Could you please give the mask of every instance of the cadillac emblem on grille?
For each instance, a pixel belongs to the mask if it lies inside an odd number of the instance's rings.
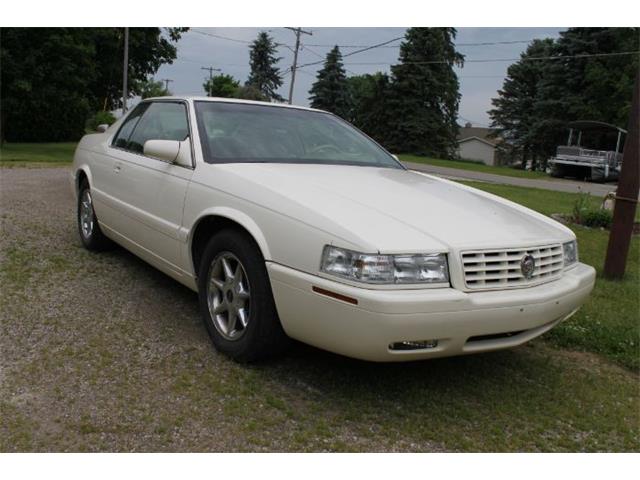
[[[521,271],[523,275],[526,279],[530,279],[533,275],[535,268],[535,259],[532,255],[528,254],[521,259],[520,266]]]

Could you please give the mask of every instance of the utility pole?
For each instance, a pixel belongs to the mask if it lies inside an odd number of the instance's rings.
[[[213,71],[221,72],[221,69],[217,69],[210,66],[208,67],[201,67],[202,70],[209,71],[209,96],[213,97],[211,87],[212,87],[211,82],[213,78]]]
[[[296,35],[296,40],[294,52],[294,56],[293,63],[291,69],[291,80],[289,92],[288,103],[292,105],[292,100],[294,87],[297,64],[298,53],[300,42],[300,35],[303,34],[312,35],[312,32],[303,30],[299,27],[295,28],[291,27],[284,27],[293,31]]]
[[[169,83],[174,81],[171,79],[161,79],[161,81],[165,82],[165,91],[167,94],[168,96],[169,88]]]
[[[122,111],[123,115],[126,113],[127,109],[128,87],[127,85],[128,77],[128,54],[129,32],[129,28],[125,26],[124,31],[124,50],[123,73],[123,88],[122,107]]]
[[[628,126],[628,131],[625,141],[622,164],[615,199],[613,219],[609,240],[604,268],[604,277],[611,279],[621,279],[624,275],[632,234],[636,208],[638,204],[638,195],[640,187],[640,127],[639,123],[640,109],[640,85],[639,74],[636,74]]]

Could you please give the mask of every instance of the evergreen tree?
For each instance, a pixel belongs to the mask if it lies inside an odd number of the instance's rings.
[[[555,151],[556,146],[566,142],[567,122],[579,120],[598,120],[625,128],[627,122],[634,80],[638,67],[638,55],[586,56],[591,55],[636,51],[640,49],[639,28],[571,28],[561,33],[558,40],[534,41],[522,56],[520,61],[509,68],[508,76],[497,98],[493,100],[494,109],[490,111],[494,126],[504,133],[505,137],[520,158],[531,159],[533,168],[539,165],[544,168],[547,160]],[[590,146],[594,148],[612,148],[610,138],[607,143]],[[531,57],[552,57],[533,61]]]
[[[388,74],[378,72],[373,75],[369,74],[353,76],[348,78],[350,93],[352,104],[349,120],[353,124],[382,145],[386,145],[390,126],[394,121],[389,104],[391,84]]]
[[[535,127],[537,123],[536,112],[536,101],[539,95],[539,85],[545,73],[545,62],[529,60],[533,57],[547,57],[553,54],[554,48],[554,42],[550,39],[534,40],[521,55],[521,60],[509,67],[502,89],[498,91],[498,97],[492,100],[493,109],[488,112],[492,120],[492,126],[495,130],[495,135],[504,140],[498,145],[505,157],[513,160],[521,160],[524,169],[528,160],[535,161],[540,154],[541,139],[534,135]]]
[[[336,45],[327,55],[323,68],[318,71],[316,82],[312,85],[309,98],[311,107],[329,111],[343,118],[348,119],[351,113],[351,98],[349,85],[344,67],[342,63],[342,56],[338,47]]]
[[[559,120],[559,123],[575,120],[597,120],[625,127],[628,120],[633,85],[639,66],[639,58],[637,54],[631,55],[586,57],[576,57],[582,55],[636,52],[640,49],[640,28],[601,28],[571,28],[561,33],[555,44],[554,55],[575,57],[566,61],[553,60],[545,62],[545,73],[540,83],[538,103],[538,115]]]
[[[387,146],[396,152],[407,152],[449,158],[455,156],[458,126],[456,121],[460,97],[458,80],[453,67],[463,65],[463,56],[456,51],[454,43],[456,32],[455,28],[409,28],[400,47],[400,63],[391,67],[392,73],[392,92],[390,103],[394,117],[394,121],[390,128]]]
[[[250,50],[250,72],[249,77],[245,85],[248,87],[252,87],[259,91],[266,99],[282,101],[282,97],[277,93],[277,89],[282,85],[282,80],[279,69],[275,65],[282,57],[276,57],[276,45],[272,38],[265,31],[259,33],[258,37],[252,44]]]

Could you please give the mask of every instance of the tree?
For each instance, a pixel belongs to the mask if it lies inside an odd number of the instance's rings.
[[[156,81],[153,77],[151,78],[139,83],[140,84],[136,86],[136,90],[140,92],[141,99],[166,96],[170,96],[171,92],[165,88],[165,84],[161,81]]]
[[[534,135],[537,120],[536,115],[536,102],[539,95],[540,82],[545,73],[545,62],[531,59],[537,57],[548,57],[554,53],[554,42],[550,39],[543,40],[534,40],[521,55],[521,60],[508,68],[506,77],[502,89],[498,91],[498,97],[492,100],[493,109],[488,112],[492,120],[491,126],[495,129],[495,135],[503,140],[500,144],[501,153],[512,160],[521,159],[523,169],[530,158],[534,163],[540,154],[541,139]]]
[[[258,37],[252,44],[250,48],[250,73],[245,86],[251,86],[258,90],[267,100],[276,100],[281,101],[282,97],[277,93],[277,89],[282,85],[282,80],[279,69],[275,66],[282,57],[276,57],[276,45],[273,40],[265,31],[259,33]]]
[[[221,74],[212,77],[203,84],[203,88],[207,92],[207,96],[215,97],[232,98],[236,97],[239,86],[239,82],[230,75]]]
[[[173,28],[137,27],[129,29],[129,72],[130,96],[141,95],[140,86],[150,75],[155,74],[160,66],[167,63],[171,64],[178,54],[176,45],[187,28]],[[99,103],[101,108],[112,110],[122,106],[122,61],[124,37],[123,28],[110,28],[89,28],[97,54],[95,58],[97,74],[91,88],[92,97]]]
[[[392,75],[392,93],[390,103],[395,119],[389,133],[388,147],[398,152],[406,152],[450,158],[455,155],[458,126],[456,122],[460,96],[458,79],[454,71],[454,66],[463,66],[463,56],[456,51],[454,43],[456,32],[455,28],[408,28],[400,48],[400,63],[391,67]]]
[[[45,28],[2,28],[0,46],[0,82],[2,141],[53,141],[74,140],[83,135],[86,121],[93,109],[89,91],[96,77],[95,48],[90,35],[85,29]]]
[[[309,98],[311,107],[329,111],[343,118],[348,119],[351,113],[352,108],[351,93],[342,60],[342,56],[337,45],[327,55],[323,68],[318,71],[316,82],[312,85]]]
[[[494,125],[507,136],[515,147],[513,152],[527,159],[531,159],[533,168],[545,168],[546,160],[554,153],[556,146],[565,142],[567,122],[578,120],[596,120],[624,127],[627,121],[635,73],[638,69],[638,55],[606,55],[615,53],[638,51],[640,47],[640,28],[571,28],[561,33],[557,40],[535,41],[530,45],[520,61],[509,68],[509,75],[493,104],[495,108],[490,113]],[[611,148],[611,138],[608,143],[590,146],[598,149]],[[537,60],[533,57],[551,57]]]
[[[75,140],[82,136],[90,112],[115,109],[121,102],[122,63],[123,45],[121,28],[2,28],[0,45],[2,116],[0,120],[2,140],[17,141],[52,141]],[[176,56],[176,43],[185,29],[130,28],[129,79],[132,86],[131,95],[141,93],[137,86],[164,63],[171,62]]]
[[[353,76],[348,78],[351,101],[351,110],[349,116],[349,121],[382,145],[386,145],[389,129],[394,120],[391,114],[389,103],[391,84],[389,76],[384,73],[378,73]]]
[[[269,99],[260,91],[255,87],[251,85],[247,85],[243,86],[239,86],[236,90],[234,94],[234,98],[249,100],[260,101],[268,101]]]

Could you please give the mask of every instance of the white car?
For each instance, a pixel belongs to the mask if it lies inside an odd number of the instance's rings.
[[[101,250],[114,241],[198,293],[204,322],[216,348],[241,362],[255,360],[281,351],[291,338],[343,355],[373,361],[402,361],[481,352],[517,346],[537,337],[575,313],[594,287],[595,269],[579,262],[576,239],[571,230],[545,216],[491,194],[404,168],[394,156],[356,129],[332,114],[307,108],[228,99],[167,97],[142,101],[128,115],[101,133],[86,135],[79,144],[73,161],[72,184],[78,199],[78,228],[83,243],[89,250]]]

